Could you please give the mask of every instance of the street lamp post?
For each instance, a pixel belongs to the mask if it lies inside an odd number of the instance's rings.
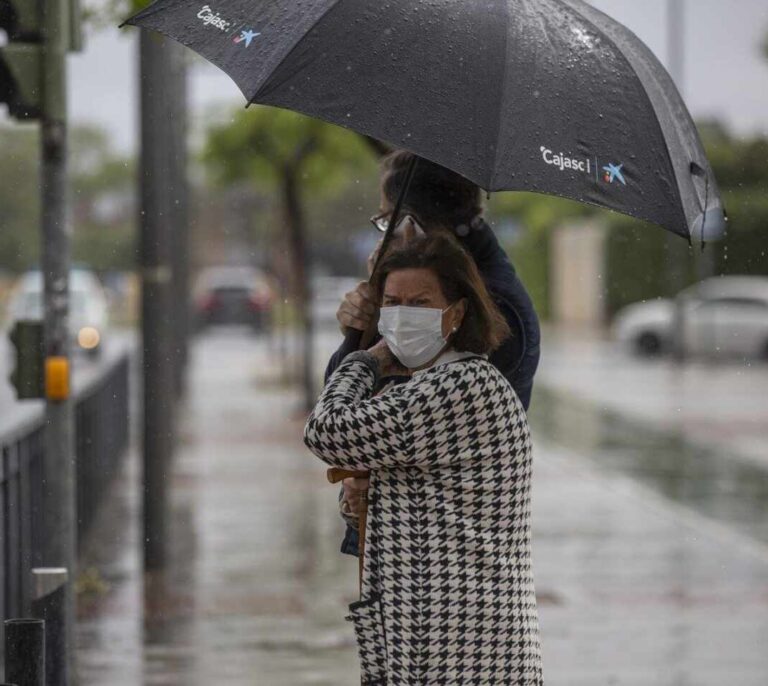
[[[685,93],[685,0],[667,0],[667,50],[668,70],[681,94]],[[669,234],[666,238],[666,254],[665,273],[667,294],[674,299],[688,281],[688,267],[690,256],[690,249],[676,236]],[[673,358],[680,363],[685,360],[685,313],[683,301],[678,297],[675,301],[673,327],[671,339]]]

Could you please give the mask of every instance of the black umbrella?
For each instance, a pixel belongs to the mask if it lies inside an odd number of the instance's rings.
[[[458,172],[487,191],[525,190],[557,195],[608,208],[658,224],[683,237],[710,240],[723,235],[725,219],[718,188],[692,120],[669,75],[647,47],[627,29],[581,0],[209,0],[203,5],[185,0],[159,0],[124,23],[154,29],[185,45],[221,68],[237,83],[248,101],[286,108],[337,124],[408,150]],[[414,171],[415,157],[394,210],[383,242],[389,240]],[[363,511],[360,524],[361,580],[365,524]],[[357,474],[329,469],[331,481]]]
[[[629,30],[581,0],[210,0],[208,4],[177,0],[159,0],[124,23],[154,29],[187,46],[221,68],[238,84],[248,101],[290,109],[349,128],[410,151],[456,171],[488,191],[525,190],[561,196],[608,208],[652,222],[684,237],[708,240],[721,237],[726,222],[718,188],[691,117],[669,75],[647,47]]]

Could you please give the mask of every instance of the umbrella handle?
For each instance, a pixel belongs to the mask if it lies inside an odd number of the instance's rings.
[[[359,584],[360,590],[362,593],[362,586],[364,566],[367,517],[368,505],[366,493],[364,491],[361,495],[358,532],[359,538],[358,546],[359,576]],[[351,470],[347,470],[339,468],[329,468],[327,471],[327,478],[330,483],[337,483],[347,478],[368,478],[370,472]]]
[[[369,472],[364,471],[348,470],[337,468],[329,468],[327,471],[327,477],[329,482],[333,484],[337,483],[347,478],[369,478]]]
[[[359,350],[363,335],[363,331],[355,329],[349,329],[346,334],[344,339],[343,348],[345,350]]]

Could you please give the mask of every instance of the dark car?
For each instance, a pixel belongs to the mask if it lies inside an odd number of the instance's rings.
[[[194,308],[197,327],[202,328],[213,325],[229,325],[233,324],[248,325],[259,331],[269,326],[273,299],[273,292],[266,275],[260,270],[249,267],[216,267],[204,269],[198,276],[194,290]]]

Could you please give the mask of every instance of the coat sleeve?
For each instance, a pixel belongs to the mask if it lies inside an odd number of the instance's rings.
[[[465,365],[452,365],[455,369],[446,373],[425,375],[424,380],[408,382],[386,393],[371,397],[376,379],[374,372],[363,362],[351,357],[342,363],[327,384],[305,427],[304,440],[311,451],[330,466],[353,470],[368,471],[390,467],[426,467],[453,464],[469,457],[470,451],[459,451],[456,443],[445,439],[457,429],[446,425],[452,418],[461,417],[461,424],[472,425],[482,404],[477,402],[471,389],[476,385],[467,383],[463,369]]]
[[[346,336],[339,347],[330,358],[324,374],[324,382],[327,383],[331,376],[346,357],[348,355],[357,350],[357,348],[349,342],[348,343]]]
[[[460,240],[473,257],[491,294],[510,327],[512,335],[492,354],[490,360],[512,384],[525,408],[529,405],[534,376],[538,366],[540,354],[540,330],[538,318],[529,294],[489,225],[481,221],[479,226]]]

